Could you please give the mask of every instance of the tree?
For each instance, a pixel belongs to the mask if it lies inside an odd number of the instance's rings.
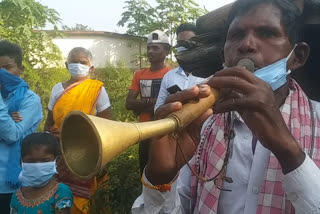
[[[58,32],[57,25],[60,21],[59,15],[55,10],[41,4],[35,0],[0,0],[0,38],[19,44],[23,50],[24,54],[24,59],[23,64],[25,68],[24,78],[27,82],[32,90],[36,92],[42,99],[44,112],[45,111],[52,86],[56,78],[52,78],[52,75],[58,75],[58,73],[51,72],[49,68],[56,67],[62,58],[59,48],[52,42],[52,38],[60,35]],[[40,31],[48,24],[54,25],[54,30],[52,34],[49,34],[44,31]]]
[[[62,25],[62,30],[69,31],[95,31],[92,28],[86,25],[76,23],[75,27],[69,27],[66,25]]]
[[[128,0],[124,2],[127,4],[124,8],[126,11],[122,13],[121,18],[117,25],[120,26],[127,26],[128,30],[127,31],[128,34],[139,36],[145,36],[154,30],[159,29],[165,31],[168,35],[171,40],[171,45],[175,39],[175,33],[176,29],[180,24],[188,22],[194,23],[196,19],[209,12],[205,8],[201,8],[194,0],[156,0],[157,6],[153,7],[145,0]]]
[[[126,6],[123,8],[127,10],[126,11],[122,13],[121,18],[117,25],[122,27],[126,25],[128,29],[127,32],[129,35],[144,36],[146,35],[154,29],[155,29],[156,21],[155,17],[153,15],[155,14],[154,9],[149,4],[146,0],[127,0],[126,2],[125,0]]]
[[[196,19],[209,12],[204,8],[200,8],[196,2],[192,0],[175,0],[171,1],[163,0],[157,0],[158,5],[155,9],[160,27],[162,29],[169,35],[171,40],[172,45],[175,38],[175,32],[177,28],[180,24],[188,22],[195,23]]]
[[[153,7],[145,0],[125,0],[126,6],[123,8],[127,10],[121,14],[121,19],[118,23],[118,26],[127,26],[128,30],[127,31],[128,34],[139,36],[145,36],[154,30],[159,29],[165,31],[173,40],[175,33],[175,31],[178,26],[183,23],[190,22],[194,23],[196,19],[208,12],[205,8],[201,8],[195,1],[191,0],[173,0],[169,1],[165,0],[156,0],[157,5]]]
[[[59,49],[53,44],[50,36],[46,32],[34,30],[37,29],[42,29],[49,23],[51,23],[57,31],[56,25],[60,21],[59,14],[54,10],[42,5],[34,0],[2,0],[0,3],[0,37],[2,38],[18,44],[23,48],[25,63],[32,67],[44,67],[48,61],[59,59],[61,56]],[[56,31],[55,36],[59,33]]]

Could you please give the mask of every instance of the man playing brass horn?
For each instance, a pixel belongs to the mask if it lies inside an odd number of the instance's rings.
[[[204,85],[180,92],[168,97],[165,105],[159,107],[156,117],[163,118],[169,114],[182,108],[182,103],[190,99],[209,96],[211,86],[221,91],[219,98],[213,107],[181,132],[153,139],[150,151],[150,159],[142,176],[143,194],[134,202],[132,213],[196,213],[247,214],[304,213],[313,214],[320,213],[320,169],[320,112],[315,112],[320,103],[310,101],[298,84],[287,75],[304,65],[309,53],[309,46],[298,38],[301,20],[300,10],[289,0],[238,0],[234,4],[229,16],[228,29],[224,46],[224,69],[218,72]],[[236,66],[240,60],[245,58],[251,60],[255,67],[254,74],[241,66]]]

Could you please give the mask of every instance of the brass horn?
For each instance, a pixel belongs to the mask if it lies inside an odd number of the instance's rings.
[[[94,177],[114,157],[129,147],[142,140],[163,135],[182,130],[184,128],[210,108],[212,107],[218,97],[218,91],[212,88],[209,96],[183,105],[182,109],[169,115],[167,118],[151,122],[137,123],[130,123],[118,122],[99,118],[94,116],[90,116],[78,111],[71,112],[65,119],[62,126],[60,143],[63,156],[68,167],[79,179],[88,180]],[[249,59],[241,59],[238,63],[239,66],[245,67],[248,71],[254,72],[254,63]]]
[[[131,123],[119,122],[105,119],[94,116],[87,115],[79,111],[73,111],[67,115],[63,123],[61,131],[61,138],[60,145],[65,162],[70,171],[81,180],[88,180],[92,178],[111,160],[117,155],[131,146],[142,140],[167,134],[181,130],[206,111],[213,105],[219,93],[213,88],[210,96],[185,104],[181,110],[170,114],[167,118],[155,121],[139,123]]]

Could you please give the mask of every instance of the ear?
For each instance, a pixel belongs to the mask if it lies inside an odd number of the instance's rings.
[[[22,64],[19,68],[20,72],[20,75],[23,75],[25,70],[25,68]]]
[[[68,63],[69,62],[65,61],[65,65],[68,70]]]
[[[303,42],[300,42],[296,47],[293,53],[288,62],[288,67],[291,71],[295,71],[302,67],[303,67],[307,60],[309,55],[310,49],[309,45],[307,43]]]
[[[89,72],[92,73],[94,72],[95,68],[94,66],[91,66]]]

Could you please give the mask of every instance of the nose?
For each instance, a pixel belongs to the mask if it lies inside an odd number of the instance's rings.
[[[147,51],[148,54],[149,52],[149,54],[154,52],[153,48],[149,48]]]
[[[248,54],[256,53],[257,51],[257,45],[255,37],[252,34],[248,33],[243,39],[240,43],[239,49],[238,49],[241,54]]]

